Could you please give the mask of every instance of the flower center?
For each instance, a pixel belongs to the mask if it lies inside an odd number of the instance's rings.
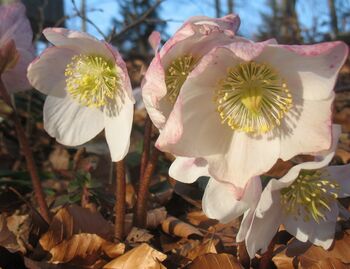
[[[242,63],[232,68],[229,68],[226,78],[221,82],[219,87],[215,94],[215,101],[217,105],[217,111],[218,111],[223,123],[225,123],[234,130],[243,131],[249,133],[258,134],[265,133],[273,129],[280,124],[282,119],[292,106],[292,97],[288,89],[286,84],[276,71],[270,66],[266,64],[253,62]]]
[[[165,75],[165,81],[167,89],[167,100],[174,104],[178,96],[181,88],[190,72],[194,69],[198,61],[199,60],[191,55],[186,55],[173,60],[169,66],[166,70]]]
[[[67,90],[74,99],[84,106],[93,107],[99,107],[104,106],[111,102],[115,102],[117,96],[120,83],[116,68],[114,64],[100,56],[88,55],[81,55],[81,54],[73,57],[71,61],[66,67],[65,71]]]
[[[312,217],[318,224],[321,219],[326,220],[325,213],[331,210],[330,205],[338,197],[337,192],[339,188],[339,184],[331,180],[325,178],[326,175],[324,170],[306,171],[302,170],[296,180],[288,187],[281,190],[281,203],[286,214],[293,214],[297,217],[303,215],[304,221],[309,221]]]

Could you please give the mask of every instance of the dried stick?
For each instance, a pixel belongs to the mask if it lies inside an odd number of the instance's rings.
[[[14,121],[18,139],[20,146],[26,160],[27,168],[30,175],[34,191],[35,196],[42,216],[49,224],[50,220],[50,216],[49,212],[48,207],[45,200],[45,196],[43,192],[40,180],[34,160],[32,152],[30,148],[28,140],[25,134],[23,129],[18,115],[12,104],[11,99],[1,79],[0,80],[0,92],[4,100],[13,110],[12,116]]]
[[[148,162],[150,153],[150,148],[152,129],[152,123],[148,114],[145,121],[144,133],[143,148],[143,149],[141,157],[140,174],[140,181],[142,180],[146,166]]]
[[[158,149],[154,148],[152,155],[146,166],[143,177],[139,184],[139,187],[137,197],[136,207],[135,214],[135,218],[134,220],[137,227],[143,228],[146,226],[147,206],[148,191],[151,177],[155,169],[157,162],[159,154],[160,153]]]
[[[126,200],[125,202],[126,196],[126,192],[125,171],[125,165],[123,160],[116,162],[116,188],[115,195],[116,199],[115,210],[115,238],[119,240],[122,240],[124,232],[124,222],[125,216]]]

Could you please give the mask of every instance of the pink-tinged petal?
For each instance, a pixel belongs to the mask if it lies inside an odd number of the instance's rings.
[[[56,139],[60,143],[67,146],[77,146],[85,143],[95,137],[98,133],[102,131],[104,127],[103,114],[99,109],[93,108],[89,108],[80,105],[68,96],[61,98],[50,96],[48,96],[45,101],[44,108],[44,127],[48,134]]]
[[[68,63],[70,63],[73,56],[76,55],[76,51],[66,48],[51,47],[47,49],[39,56],[29,65],[27,74],[29,81],[33,87],[45,94],[50,95],[57,97],[62,97],[66,96],[66,85],[65,70]]]
[[[156,52],[158,51],[161,40],[160,33],[157,31],[153,31],[149,37],[148,40],[153,50]]]
[[[270,207],[263,218],[259,218],[259,217],[255,215],[247,232],[245,241],[247,250],[250,257],[253,258],[257,251],[261,249],[262,253],[266,251],[269,244],[273,238],[283,220],[282,216],[282,210],[280,204],[280,198],[279,193],[273,192],[271,198],[272,196],[272,202],[270,203]],[[263,203],[264,199],[263,197],[268,193],[264,190],[261,197],[258,207]]]
[[[254,211],[257,204],[259,200],[262,189],[261,183],[259,177],[255,177],[250,180],[244,192],[243,196],[239,201],[237,198],[236,188],[232,185],[225,183],[220,182],[212,178],[211,177],[208,184],[206,187],[203,199],[202,201],[203,205],[203,210],[208,217],[212,218],[217,219],[221,222],[226,223],[231,221],[238,217],[248,210]]]
[[[105,42],[102,42],[87,34],[82,32],[75,31],[69,30],[62,28],[47,28],[42,31],[47,40],[53,44],[58,47],[63,47],[78,51],[81,54],[88,54],[101,56],[112,61],[114,60],[114,56],[110,50],[106,47]]]
[[[106,139],[110,150],[112,161],[116,162],[121,160],[125,157],[128,152],[130,143],[130,135],[132,126],[133,114],[133,100],[130,100],[126,95],[124,101],[119,110],[117,114],[110,114],[108,110],[105,109],[104,117],[105,133]]]
[[[234,132],[232,139],[225,150],[213,155],[205,157],[209,165],[209,173],[218,180],[229,182],[233,184],[238,188],[244,189],[249,179],[262,174],[269,170],[274,165],[278,158],[280,151],[280,144],[279,140],[268,135],[262,135],[259,137],[252,137],[243,132]]]
[[[188,184],[195,182],[199,177],[204,176],[209,176],[207,162],[203,159],[199,158],[195,158],[177,157],[173,162],[170,167],[169,170],[169,174],[170,176],[178,181],[185,183],[190,183]]]
[[[129,98],[134,104],[135,102],[133,95],[132,88],[126,65],[120,54],[116,48],[109,44],[105,42],[103,42],[104,44],[114,57],[114,61],[121,72],[122,73],[118,75],[121,76],[122,82],[122,89],[127,92]]]
[[[348,53],[348,46],[344,43],[338,41],[313,45],[297,46],[275,45],[271,45],[267,47],[257,60],[272,65],[285,81],[292,95],[301,98],[309,100],[320,100],[328,98],[333,89],[340,69],[347,57]]]
[[[33,59],[34,57],[33,53],[27,50],[19,49],[17,49],[19,56],[18,62],[16,64],[13,68],[5,71],[1,76],[1,77],[6,88],[9,92],[9,93],[13,93],[19,91],[26,90],[31,88],[31,86],[27,78],[27,70],[28,66]]]
[[[337,192],[339,198],[342,198],[350,196],[350,164],[346,164],[348,165],[330,166],[326,168],[330,176],[330,180],[334,180],[335,181],[339,184],[340,188]]]
[[[195,25],[200,25],[206,27],[207,31],[212,30],[210,31],[216,30],[230,32],[234,34],[237,32],[240,25],[240,19],[238,15],[234,14],[230,14],[220,18],[212,18],[204,16],[196,16],[192,17],[187,21]]]
[[[163,129],[166,119],[162,112],[159,109],[159,101],[166,95],[167,91],[165,80],[165,75],[164,71],[159,54],[156,53],[155,57],[152,61],[146,73],[141,86],[142,90],[142,94],[145,106],[150,117],[153,123],[158,129]]]
[[[0,27],[0,47],[7,41],[13,39],[15,42],[17,48],[26,49],[30,49],[32,46],[32,40],[33,36],[32,31],[29,20],[27,19],[26,14],[25,6],[21,3],[13,3],[15,4],[0,5],[0,18],[1,22]]]
[[[289,216],[285,215],[283,223],[287,231],[296,237],[300,241],[304,242],[309,241],[316,245],[321,246],[325,249],[328,249],[332,244],[335,232],[335,227],[337,218],[339,212],[338,207],[336,201],[329,207],[332,209],[325,214],[326,220],[319,223],[316,222],[312,219],[308,221],[305,221],[301,218],[297,218],[293,215]]]
[[[254,209],[250,208],[244,213],[238,232],[236,236],[236,242],[241,242],[245,241],[246,235],[247,237],[248,232],[253,220],[254,214]]]
[[[280,158],[284,160],[288,160],[299,154],[312,154],[321,151],[326,150],[330,148],[332,139],[331,128],[332,103],[334,99],[334,93],[328,99],[315,101],[309,100],[294,100],[295,105],[285,116],[280,127],[281,132],[280,136],[281,142],[281,149]]]

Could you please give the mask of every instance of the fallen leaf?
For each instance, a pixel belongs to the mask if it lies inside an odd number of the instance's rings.
[[[339,157],[342,163],[345,164],[349,163],[350,159],[350,152],[347,151],[343,149],[338,148],[336,151],[336,157]]]
[[[21,249],[23,248],[18,244],[17,239],[14,233],[10,231],[7,225],[6,215],[5,214],[1,214],[0,217],[0,246],[4,247],[5,248],[9,251],[13,253],[19,251],[25,253],[25,249]]]
[[[165,269],[164,265],[160,262],[165,260],[167,256],[151,247],[148,244],[144,243],[139,246],[129,251],[123,255],[113,260],[107,264],[102,268],[107,269]]]
[[[112,240],[113,236],[113,228],[111,224],[107,221],[97,212],[92,212],[88,209],[83,208],[76,205],[71,205],[62,208],[57,212],[50,224],[49,229],[40,239],[40,243],[44,250],[48,251],[55,246],[64,240],[68,239],[75,234],[84,233],[96,234],[107,240]]]
[[[186,268],[191,269],[212,269],[216,268],[221,269],[243,269],[243,268],[240,264],[235,257],[229,254],[221,253],[223,254],[214,254],[210,253],[198,257]]]
[[[154,237],[152,234],[150,234],[148,230],[143,229],[135,227],[133,227],[131,231],[128,235],[126,239],[127,242],[132,243],[143,243],[147,242]]]
[[[215,239],[211,240],[207,240],[207,241],[200,244],[194,248],[189,251],[187,257],[188,259],[193,260],[202,255],[210,253],[217,254],[216,245],[217,244],[219,240],[218,239]]]
[[[95,234],[80,233],[80,234],[73,235],[70,239],[62,241],[62,242],[54,247],[49,251],[52,256],[51,262],[56,263],[67,263],[73,260],[88,260],[94,263],[103,253],[111,258],[115,258],[123,254],[125,250],[125,246],[123,243],[115,244],[107,241],[99,236]]]
[[[169,217],[163,221],[162,226],[162,230],[167,233],[171,235],[173,235],[185,238],[189,238],[194,239],[203,237],[203,235],[197,228],[178,219],[174,217],[171,216]]]

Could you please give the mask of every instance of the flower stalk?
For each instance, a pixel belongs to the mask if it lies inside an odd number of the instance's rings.
[[[274,249],[276,243],[277,237],[277,233],[271,241],[266,252],[262,254],[262,256],[260,260],[259,269],[266,269],[271,268],[271,264],[273,255]]]
[[[125,166],[124,159],[120,161],[116,162],[116,188],[115,195],[116,199],[115,210],[115,238],[118,240],[122,240],[124,232],[124,220],[125,216],[126,200],[125,202],[126,196],[126,192],[125,171]]]
[[[12,104],[11,99],[1,79],[0,80],[0,93],[4,100],[13,110],[12,116],[14,121],[18,139],[21,149],[26,161],[27,168],[31,178],[32,183],[35,196],[42,216],[46,222],[50,223],[50,215],[48,207],[46,203],[45,196],[43,191],[38,173],[32,152],[30,148],[29,143],[22,126],[18,115]]]
[[[155,147],[145,169],[142,180],[140,180],[137,198],[134,223],[135,222],[136,227],[144,228],[146,226],[147,212],[147,205],[148,191],[150,183],[151,177],[152,176],[155,169],[160,151],[156,148]]]
[[[140,181],[142,180],[145,170],[147,164],[149,159],[150,152],[150,148],[152,129],[152,123],[150,118],[148,114],[145,120],[144,132],[143,149],[141,157],[140,174]]]

